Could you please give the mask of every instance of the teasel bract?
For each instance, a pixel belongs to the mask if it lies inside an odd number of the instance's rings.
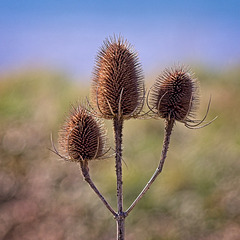
[[[59,143],[61,156],[66,160],[78,162],[82,160],[86,161],[101,158],[106,151],[106,132],[100,119],[99,119],[93,114],[82,104],[76,107],[72,107],[72,110],[70,114],[67,118],[63,126],[59,132]]]
[[[96,58],[96,63],[93,74],[93,79],[91,95],[92,102],[98,113],[105,119],[112,119],[116,117],[126,119],[138,116],[142,109],[144,101],[144,88],[143,75],[140,63],[139,62],[137,54],[129,43],[121,37],[114,36],[113,38],[106,39]]]
[[[198,82],[189,69],[183,66],[173,67],[174,68],[167,69],[159,76],[152,87],[150,91],[149,107],[155,117],[159,117],[165,119],[170,120],[170,119],[186,123],[193,121],[191,118],[194,118],[195,112],[199,104],[199,97]]]

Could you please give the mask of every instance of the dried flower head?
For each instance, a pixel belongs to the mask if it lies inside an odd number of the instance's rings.
[[[91,97],[94,105],[103,118],[110,119],[117,117],[128,118],[133,117],[138,115],[142,109],[144,98],[144,87],[142,70],[138,60],[137,53],[133,51],[131,45],[120,37],[118,38],[114,37],[106,40],[98,54],[94,71]]]
[[[64,159],[72,161],[89,160],[95,159],[99,158],[104,155],[105,151],[106,143],[106,135],[102,124],[98,118],[97,118],[88,110],[82,105],[80,105],[76,108],[73,108],[71,113],[59,133],[59,145]]]
[[[151,90],[150,101],[150,109],[158,116],[165,119],[171,119],[187,123],[191,117],[194,117],[194,113],[197,107],[199,102],[198,91],[198,85],[196,81],[191,72],[187,68],[183,67],[174,67],[176,68],[166,69],[157,79]]]

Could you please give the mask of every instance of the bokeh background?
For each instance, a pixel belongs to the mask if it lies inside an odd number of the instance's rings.
[[[51,148],[50,138],[51,132],[56,143],[58,131],[72,102],[74,104],[89,95],[94,59],[104,39],[115,34],[125,36],[137,51],[144,71],[146,85],[148,89],[164,68],[178,63],[190,65],[201,83],[201,104],[198,113],[198,118],[204,115],[210,94],[212,98],[211,110],[208,116],[209,120],[218,115],[218,119],[211,125],[200,130],[190,130],[178,123],[174,130],[168,155],[164,170],[147,194],[130,214],[126,221],[126,239],[153,240],[240,240],[240,110],[240,2],[236,0],[190,1],[185,0],[153,1],[121,1],[41,0],[0,0],[0,239],[7,240],[71,240],[77,239],[88,240],[104,240],[115,239],[115,221],[82,178],[77,165],[61,161],[47,148]],[[124,127],[124,205],[126,209],[136,197],[150,177],[157,166],[161,150],[164,124],[162,120],[128,120]],[[110,203],[116,209],[114,158],[90,163],[90,169],[93,180]],[[110,144],[112,145],[112,123],[106,120]]]

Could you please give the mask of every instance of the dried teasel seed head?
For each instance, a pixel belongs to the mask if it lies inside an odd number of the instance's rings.
[[[150,101],[149,105],[151,110],[160,117],[166,119],[171,119],[183,122],[189,121],[189,118],[194,117],[194,113],[197,107],[199,102],[198,91],[198,84],[196,80],[191,72],[188,68],[181,66],[183,67],[175,67],[170,69],[166,69],[157,79],[151,90],[150,97]]]
[[[90,160],[99,158],[104,155],[106,146],[106,133],[104,129],[101,121],[97,118],[88,110],[82,105],[77,106],[79,107],[73,107],[70,115],[67,119],[61,130],[59,132],[59,145],[64,159],[77,162],[83,160]]]
[[[142,70],[136,52],[134,52],[131,45],[127,41],[120,37],[116,38],[115,35],[113,38],[107,39],[104,43],[97,56],[94,70],[91,97],[93,104],[103,118],[110,119],[115,117],[127,119],[131,117],[135,117],[141,112],[144,99],[144,86]]]

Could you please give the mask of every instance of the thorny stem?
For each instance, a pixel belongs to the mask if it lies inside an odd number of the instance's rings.
[[[114,127],[115,139],[115,153],[117,184],[117,205],[118,209],[117,214],[101,194],[91,179],[86,161],[80,161],[81,170],[85,180],[90,186],[115,218],[117,222],[117,240],[124,240],[125,233],[125,229],[124,222],[125,224],[125,219],[128,215],[133,209],[140,200],[146,193],[156,179],[158,175],[162,172],[163,167],[167,154],[168,149],[170,142],[170,138],[174,123],[174,119],[166,120],[164,140],[163,143],[163,147],[159,164],[157,168],[151,178],[141,192],[134,201],[128,209],[124,213],[123,208],[123,190],[122,185],[123,187],[122,174],[122,139],[123,119],[115,117],[113,122]]]
[[[146,185],[141,192],[134,201],[128,209],[126,210],[125,215],[126,216],[129,214],[142,197],[143,197],[157,177],[162,171],[164,163],[166,158],[169,145],[170,141],[170,138],[174,123],[174,119],[169,119],[171,120],[166,120],[165,131],[163,145],[160,161],[158,166],[154,173]]]
[[[122,139],[123,119],[121,118],[115,117],[113,121],[115,137],[115,160],[116,166],[115,164],[116,169],[117,183],[117,196],[118,214],[116,218],[117,222],[117,234],[118,240],[124,240],[124,228],[125,214],[123,211],[123,192],[122,187],[123,183],[122,178]]]
[[[80,167],[85,181],[87,182],[97,195],[107,208],[113,215],[116,219],[117,215],[117,214],[106,200],[99,191],[95,185],[92,181],[90,176],[89,171],[87,164],[87,161],[80,161]]]

